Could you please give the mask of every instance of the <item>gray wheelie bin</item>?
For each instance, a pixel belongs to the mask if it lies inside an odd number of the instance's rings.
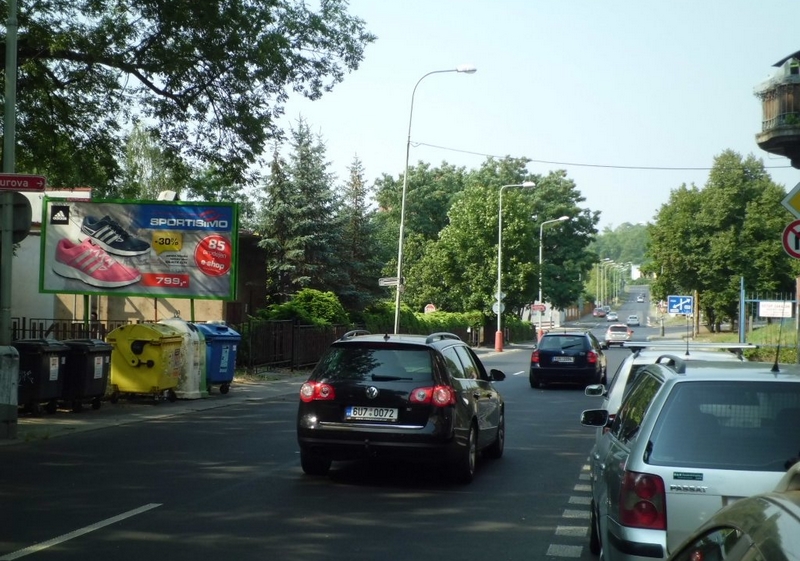
[[[62,393],[62,400],[68,403],[74,412],[81,412],[83,403],[89,401],[95,410],[101,407],[102,399],[106,393],[110,372],[111,355],[113,346],[103,341],[95,339],[73,339],[61,341],[69,348],[67,356]]]
[[[55,413],[62,394],[65,364],[69,347],[57,340],[41,338],[42,339],[23,339],[11,342],[19,354],[18,405],[33,414],[39,414],[43,403],[48,413]]]

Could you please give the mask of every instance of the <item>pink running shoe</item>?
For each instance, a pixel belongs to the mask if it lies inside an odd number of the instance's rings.
[[[106,288],[115,288],[129,285],[139,281],[142,277],[137,270],[120,263],[110,256],[100,247],[96,245],[88,238],[78,245],[67,238],[63,238],[57,244],[53,269],[56,274],[68,278],[78,279],[89,285]]]

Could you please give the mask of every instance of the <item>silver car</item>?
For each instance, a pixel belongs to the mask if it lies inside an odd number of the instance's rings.
[[[780,365],[780,372],[773,371],[772,363],[738,362],[679,361],[672,367],[662,364],[652,364],[643,369],[623,399],[617,415],[609,425],[609,411],[602,409],[584,411],[580,419],[583,425],[610,429],[601,437],[607,441],[602,453],[591,459],[591,480],[592,490],[590,548],[606,561],[663,559],[717,510],[744,497],[772,490],[800,453],[797,428],[800,424],[800,368],[796,365]]]
[[[669,557],[670,561],[724,560],[731,561],[763,560],[776,561],[796,561],[800,556],[800,462],[786,473],[774,491],[745,498],[720,510],[688,538],[686,542]]]

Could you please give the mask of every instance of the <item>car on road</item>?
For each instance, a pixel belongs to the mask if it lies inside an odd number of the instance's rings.
[[[641,303],[645,302],[645,298],[643,294],[639,294],[636,299],[637,303]]]
[[[639,326],[640,324],[639,316],[635,314],[633,315],[629,315],[626,320],[626,325],[629,326]]]
[[[612,324],[607,329],[604,338],[604,343],[607,349],[614,345],[622,346],[623,343],[630,340],[634,332],[627,325],[621,324]]]
[[[593,310],[592,316],[593,314],[593,317],[605,317],[607,314],[606,309],[605,311],[602,307],[598,307]]]
[[[491,458],[503,456],[505,436],[505,403],[494,384],[505,379],[505,373],[495,369],[487,370],[473,350],[455,334],[438,332],[430,335],[375,335],[362,331],[353,331],[346,334],[331,345],[300,389],[297,423],[297,436],[302,470],[308,475],[326,475],[333,462],[381,457],[444,463],[455,482],[466,483],[472,482],[479,454]]]
[[[540,388],[544,385],[553,383],[562,384],[577,384],[582,385],[604,383],[606,378],[607,361],[601,343],[591,331],[582,329],[556,329],[544,334],[531,354],[529,376],[529,381],[532,388]]]
[[[607,313],[606,317],[606,321],[609,322],[614,322],[619,321],[619,320],[617,312],[612,311]]]
[[[741,499],[719,510],[687,539],[668,559],[672,561],[707,561],[718,560],[735,561],[758,560],[781,561],[797,561],[800,550],[800,462],[790,468],[773,491]]]
[[[590,480],[592,491],[590,507],[590,549],[609,560],[663,559],[680,545],[698,527],[725,505],[752,495],[772,490],[800,454],[796,430],[800,422],[800,368],[796,365],[781,365],[759,362],[678,361],[673,366],[657,363],[646,366],[625,395],[615,418],[609,424],[609,412],[603,409],[587,410],[581,416],[582,425],[608,429],[602,438],[608,442],[603,452],[590,457]]]

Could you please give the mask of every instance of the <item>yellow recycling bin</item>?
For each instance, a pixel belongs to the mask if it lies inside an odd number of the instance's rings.
[[[178,398],[174,389],[178,384],[184,367],[183,334],[171,326],[153,323],[143,323],[126,325],[113,330],[106,337],[106,341],[112,345],[109,387],[111,403],[116,402],[122,394],[150,394],[157,400],[165,396],[172,402]]]

